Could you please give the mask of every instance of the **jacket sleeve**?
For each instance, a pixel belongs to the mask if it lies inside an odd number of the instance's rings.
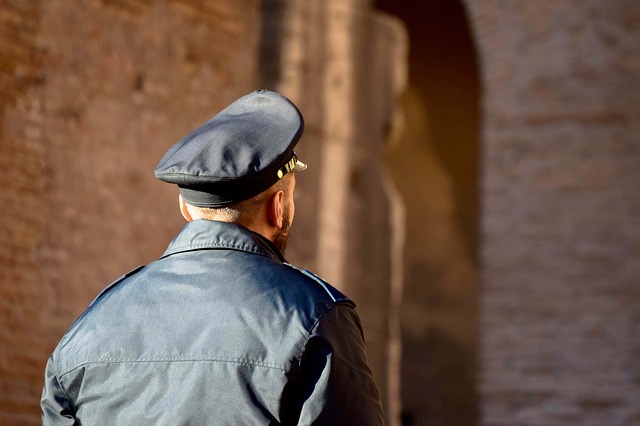
[[[352,305],[339,304],[323,315],[312,330],[301,360],[301,401],[299,425],[382,425],[384,421],[378,391],[367,362],[363,332],[356,312]]]
[[[44,426],[49,425],[77,425],[74,415],[73,403],[59,383],[56,371],[54,359],[52,355],[48,360],[45,372],[45,378],[41,402],[41,407],[42,423]]]

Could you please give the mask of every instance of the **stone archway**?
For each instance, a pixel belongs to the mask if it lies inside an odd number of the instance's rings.
[[[404,425],[447,424],[466,425],[478,423],[478,403],[476,394],[477,316],[478,177],[479,101],[479,78],[475,50],[463,6],[459,1],[433,0],[418,2],[395,2],[388,0],[377,0],[376,7],[397,16],[405,22],[409,36],[409,89],[404,97],[404,133],[389,147],[387,161],[406,208],[406,238],[404,250],[404,294],[401,310],[402,347],[401,389]]]

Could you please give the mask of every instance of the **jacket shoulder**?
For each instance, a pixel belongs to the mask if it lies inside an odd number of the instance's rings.
[[[73,323],[69,328],[60,341],[53,353],[62,351],[65,346],[69,343],[70,339],[73,334],[72,330],[77,330],[82,322],[90,313],[99,299],[103,298],[103,296],[127,278],[141,271],[146,266],[141,265],[117,279],[104,288],[93,300],[86,309]]]
[[[116,286],[127,278],[134,275],[143,269],[146,265],[141,265],[136,268],[128,272],[117,279],[104,288],[94,299],[89,306],[92,306],[99,299]]]
[[[305,269],[299,268],[289,263],[284,263],[284,265],[292,269],[311,280],[321,287],[334,303],[348,305],[352,307],[356,306],[354,302],[341,292],[331,285],[315,274]]]

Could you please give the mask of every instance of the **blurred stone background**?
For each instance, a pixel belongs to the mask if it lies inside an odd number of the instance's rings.
[[[182,225],[174,187],[155,181],[152,170],[170,145],[234,99],[260,87],[279,91],[298,103],[306,118],[306,131],[298,153],[311,167],[298,181],[296,221],[288,259],[323,276],[355,299],[364,325],[371,364],[382,392],[387,420],[394,425],[640,425],[640,15],[640,2],[633,0],[415,0],[0,0],[0,424],[40,424],[39,403],[45,360],[66,329],[105,285],[132,268],[156,259]]]

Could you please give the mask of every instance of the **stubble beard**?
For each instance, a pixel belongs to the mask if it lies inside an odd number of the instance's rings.
[[[283,256],[287,247],[291,225],[290,216],[290,209],[286,208],[283,214],[283,226],[276,233],[273,239],[273,243]]]

